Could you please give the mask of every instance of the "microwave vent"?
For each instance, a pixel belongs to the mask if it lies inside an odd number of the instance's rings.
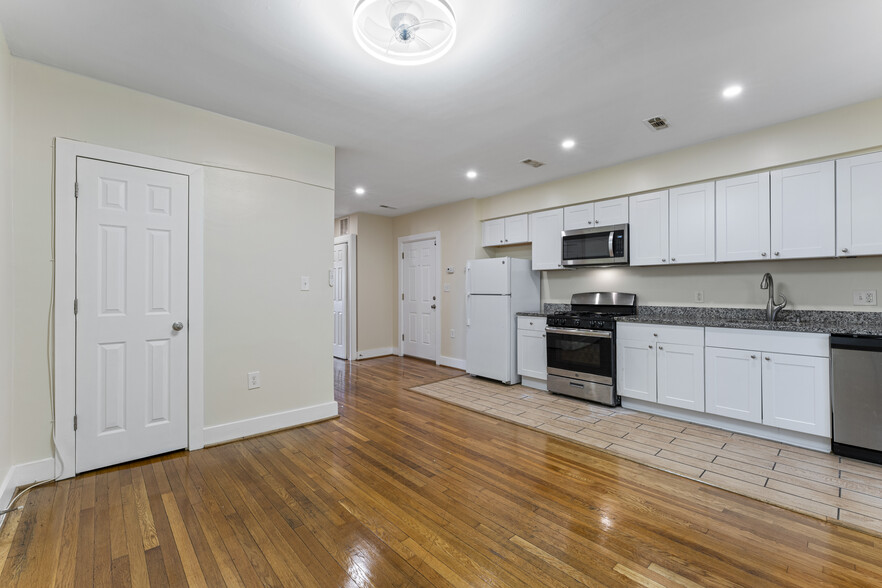
[[[656,131],[663,130],[669,128],[667,121],[664,117],[657,116],[644,120],[644,122],[651,130]]]
[[[545,164],[546,163],[531,159],[527,158],[529,159],[522,160],[520,163],[536,168],[538,168],[545,165]]]

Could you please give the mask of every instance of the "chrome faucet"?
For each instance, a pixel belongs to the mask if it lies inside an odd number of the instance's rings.
[[[774,285],[773,279],[771,274],[767,272],[763,277],[760,286],[761,289],[769,289],[769,297],[766,309],[766,317],[768,321],[773,322],[777,319],[778,312],[786,306],[787,300],[785,296],[781,295],[782,301],[780,304],[775,302]]]

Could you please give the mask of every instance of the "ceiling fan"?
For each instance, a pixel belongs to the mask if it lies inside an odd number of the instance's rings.
[[[443,56],[453,45],[456,35],[455,17],[449,4],[444,0],[358,0],[353,17],[353,29],[356,40],[367,52],[380,60],[398,65],[417,65],[431,62]]]

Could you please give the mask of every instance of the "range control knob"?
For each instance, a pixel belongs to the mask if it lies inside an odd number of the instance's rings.
[[[577,320],[574,320],[573,325],[575,327],[580,327],[581,323],[581,322],[579,319],[575,319]]]

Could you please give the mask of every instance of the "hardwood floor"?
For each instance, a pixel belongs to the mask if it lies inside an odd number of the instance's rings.
[[[342,418],[191,453],[181,452],[87,474],[29,493],[24,510],[11,516],[0,532],[0,586],[98,585],[363,586],[877,586],[882,584],[882,539],[743,497],[408,391],[411,387],[462,374],[421,361],[390,357],[355,363],[335,362],[335,382]]]

